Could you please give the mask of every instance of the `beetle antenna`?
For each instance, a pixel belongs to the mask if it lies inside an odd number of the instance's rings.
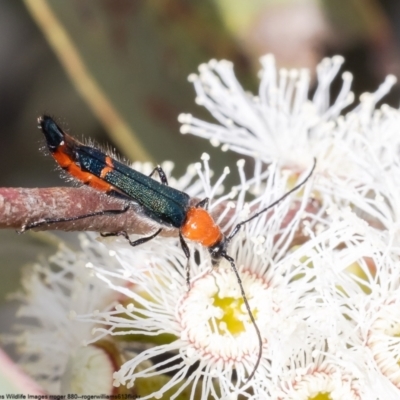
[[[262,210],[256,213],[246,220],[241,222],[236,225],[232,232],[228,237],[227,240],[230,241],[239,231],[241,227],[252,220],[256,218],[267,211],[272,208],[283,200],[291,194],[303,186],[309,179],[312,175],[315,169],[316,165],[316,158],[314,157],[313,161],[313,165],[311,170],[307,175],[304,180],[294,187],[287,192],[279,198]]]
[[[259,349],[256,363],[255,364],[251,373],[247,379],[246,383],[250,381],[253,378],[260,363],[262,355],[263,345],[261,334],[252,312],[245,293],[243,287],[243,285],[235,264],[234,259],[225,253],[223,253],[222,256],[224,258],[230,263],[233,270],[236,276],[240,289],[243,300],[247,311],[251,321],[255,329],[257,336],[259,345]]]

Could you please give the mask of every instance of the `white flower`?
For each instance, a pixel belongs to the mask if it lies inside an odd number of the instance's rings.
[[[50,393],[87,393],[95,388],[95,393],[112,393],[112,375],[114,369],[102,374],[97,367],[91,374],[97,377],[94,387],[85,382],[80,391],[76,390],[77,386],[76,379],[69,380],[67,375],[73,379],[74,375],[68,372],[69,367],[74,368],[74,360],[78,360],[83,352],[97,354],[103,353],[103,361],[108,355],[98,347],[86,348],[86,341],[90,339],[92,326],[77,322],[73,317],[78,313],[83,313],[107,306],[116,300],[115,294],[98,280],[87,266],[97,265],[109,268],[115,268],[115,262],[107,253],[106,249],[102,249],[91,239],[82,234],[81,239],[82,252],[76,252],[61,244],[58,252],[50,258],[49,263],[43,262],[25,270],[22,282],[24,291],[12,296],[21,302],[17,316],[25,318],[15,326],[20,333],[16,336],[5,338],[5,340],[17,344],[19,351],[23,356],[20,362],[24,369],[31,375]],[[110,368],[111,360],[101,368]],[[84,373],[81,367],[80,374]]]
[[[314,156],[317,160],[314,190],[321,202],[321,208],[325,210],[333,205],[339,207],[349,206],[358,208],[360,216],[376,226],[392,229],[395,223],[400,205],[398,188],[400,183],[399,172],[400,134],[400,111],[385,105],[376,110],[377,103],[385,96],[396,81],[395,77],[389,76],[375,93],[364,93],[360,98],[360,102],[349,111],[343,112],[355,101],[351,89],[352,75],[346,71],[342,75],[342,86],[338,95],[332,100],[332,83],[337,77],[344,59],[338,56],[323,60],[317,68],[317,85],[314,95],[310,97],[310,79],[308,70],[277,70],[272,55],[261,57],[260,87],[257,95],[245,92],[235,77],[232,64],[226,61],[212,61],[199,67],[199,75],[193,74],[188,78],[194,85],[197,95],[196,102],[208,109],[219,124],[203,121],[188,114],[180,114],[181,133],[190,133],[209,139],[213,145],[222,145],[222,150],[231,150],[254,158],[256,171],[262,170],[262,165],[277,161],[283,167],[288,167],[293,173],[306,169],[311,163]]]
[[[273,398],[279,400],[307,400],[321,397],[333,400],[340,400],[344,399],[353,400],[364,400],[368,398],[365,389],[365,382],[352,374],[344,368],[329,362],[323,361],[323,357],[312,357],[313,353],[318,353],[318,351],[311,349],[307,355],[307,349],[303,349],[304,354],[298,357],[297,365],[293,365],[283,373],[275,391],[276,393]],[[371,400],[375,397],[370,397]]]
[[[222,397],[252,392],[264,394],[264,382],[271,373],[272,358],[278,369],[284,365],[292,347],[300,345],[296,337],[301,329],[306,336],[309,328],[305,319],[306,310],[304,305],[313,302],[312,281],[313,271],[299,261],[304,253],[311,250],[310,245],[290,253],[300,224],[307,215],[308,185],[304,195],[297,201],[287,200],[276,206],[267,220],[263,216],[248,223],[231,243],[227,253],[234,258],[251,309],[262,335],[263,346],[260,364],[252,380],[247,383],[247,378],[252,372],[259,353],[258,340],[243,301],[236,276],[228,263],[222,262],[213,269],[206,249],[191,245],[191,290],[187,291],[184,267],[186,260],[177,240],[158,238],[140,247],[139,252],[120,239],[106,242],[122,265],[116,270],[95,267],[96,274],[112,288],[130,300],[112,310],[77,316],[79,320],[104,326],[97,329],[93,342],[109,335],[159,336],[168,335],[172,341],[149,348],[125,363],[114,376],[115,384],[140,387],[140,380],[149,379],[157,375],[169,373],[171,378],[168,384],[151,393],[141,394],[141,398],[160,398],[167,393],[173,400],[184,390],[195,392],[197,386],[202,387],[201,399],[217,393]],[[256,211],[264,208],[285,193],[286,182],[274,165],[270,167],[271,178],[263,194],[248,204],[243,203],[246,185],[243,181],[237,205],[227,225],[231,228],[249,214],[249,209]],[[211,196],[218,189],[209,185],[208,157],[203,157],[205,169],[199,172],[205,185],[205,194]],[[291,205],[298,210],[288,219]],[[239,162],[240,174],[244,175],[243,164]],[[141,366],[148,361],[152,362],[146,369]]]
[[[209,123],[198,119],[188,114],[181,114],[178,120],[182,123],[181,132],[194,134],[209,139],[213,145],[222,145],[223,150],[229,149],[267,163],[277,160],[284,166],[307,168],[313,156],[319,158],[318,170],[323,171],[345,171],[349,161],[342,143],[354,140],[354,131],[359,125],[370,131],[375,129],[369,123],[372,119],[375,104],[390,90],[396,79],[390,75],[375,94],[364,95],[361,105],[349,113],[344,119],[340,113],[353,102],[354,96],[351,90],[352,75],[346,71],[342,76],[343,81],[341,89],[335,100],[331,103],[331,86],[344,60],[339,56],[322,60],[317,69],[318,85],[312,98],[309,98],[310,84],[310,76],[307,70],[276,70],[274,56],[268,55],[261,58],[260,86],[258,96],[244,91],[234,75],[233,66],[230,62],[213,60],[199,67],[199,75],[193,74],[188,78],[194,85],[197,94],[196,103],[206,107],[219,124]],[[381,138],[375,137],[376,142]]]
[[[303,360],[308,362],[305,367],[299,367],[297,371],[293,368],[290,372],[290,376],[285,381],[284,374],[280,383],[282,387],[276,398],[280,400],[305,400],[315,398],[319,396],[324,396],[328,399],[337,400],[345,399],[352,400],[362,400],[366,399],[363,386],[358,379],[337,366],[326,363],[320,365],[316,365],[310,360]]]
[[[254,398],[291,399],[327,398],[336,399],[389,399],[398,397],[399,392],[395,387],[399,369],[396,346],[399,322],[394,297],[398,298],[398,280],[394,280],[389,272],[397,269],[393,261],[397,256],[397,248],[389,248],[387,234],[370,227],[364,221],[348,210],[333,213],[330,226],[316,236],[310,230],[310,240],[298,249],[302,262],[312,270],[309,274],[311,291],[299,301],[300,315],[292,314],[289,320],[297,319],[303,323],[296,326],[296,336],[282,348],[272,343],[278,354],[271,357],[271,373],[268,380],[263,381],[266,396]],[[279,358],[288,353],[279,365]],[[393,308],[389,312],[387,306]]]
[[[346,248],[339,252],[349,265],[346,269],[339,265],[336,271],[336,288],[331,291],[334,300],[340,308],[340,312],[353,327],[343,338],[346,348],[342,350],[341,357],[342,361],[356,368],[363,377],[370,391],[380,399],[393,398],[399,397],[400,382],[399,349],[400,319],[399,306],[400,302],[399,259],[399,247],[391,245],[397,241],[393,236],[393,232],[381,231],[366,226],[364,233],[354,237],[346,243]]]
[[[345,210],[335,213],[330,228],[318,236],[320,243],[315,246],[315,254],[310,259],[316,274],[316,284],[326,303],[330,305],[325,328],[330,329],[324,349],[320,350],[325,362],[338,368],[352,381],[353,391],[363,399],[393,399],[399,397],[400,375],[398,344],[400,317],[398,310],[400,296],[399,273],[399,251],[392,232],[378,230],[369,226],[352,212]],[[349,395],[342,398],[351,398]]]

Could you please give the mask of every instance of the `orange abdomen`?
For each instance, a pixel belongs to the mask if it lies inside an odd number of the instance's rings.
[[[87,185],[97,190],[108,192],[114,189],[112,185],[103,180],[103,175],[107,174],[112,168],[112,161],[110,157],[106,157],[106,162],[107,166],[103,169],[100,178],[89,172],[83,171],[75,162],[68,153],[67,148],[65,144],[58,146],[56,150],[52,152],[52,155],[59,165],[65,170],[72,176]]]
[[[188,210],[184,224],[181,228],[181,232],[184,238],[197,242],[206,247],[210,247],[222,240],[223,235],[218,225],[214,221],[210,214],[205,209],[192,207]]]

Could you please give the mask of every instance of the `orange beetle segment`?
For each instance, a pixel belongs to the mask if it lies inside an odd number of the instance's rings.
[[[83,171],[74,161],[71,157],[66,151],[66,145],[60,145],[52,154],[57,163],[71,175],[77,179],[95,189],[103,191],[108,192],[114,189],[114,187],[100,178],[91,173]],[[111,159],[107,156],[106,160],[107,166],[102,170],[102,174],[106,175],[112,168],[112,163]]]
[[[96,177],[95,175],[89,174],[91,178],[90,179],[88,182],[88,185],[93,188],[101,191],[108,192],[115,189],[114,188],[111,184],[110,184]]]
[[[216,224],[211,216],[205,209],[192,207],[188,210],[185,221],[181,229],[183,237],[201,244],[206,247],[211,247],[217,243],[222,240],[223,235],[220,229]]]
[[[65,169],[69,167],[73,162],[71,158],[65,151],[66,146],[65,145],[60,145],[52,154],[54,158],[61,167]]]
[[[112,159],[108,156],[106,156],[105,161],[107,166],[102,169],[100,175],[101,178],[105,178],[105,177],[109,172],[113,170],[113,164]]]

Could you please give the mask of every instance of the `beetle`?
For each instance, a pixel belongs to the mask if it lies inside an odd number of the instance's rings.
[[[256,332],[259,345],[259,351],[257,360],[247,381],[251,380],[255,373],[261,360],[263,343],[261,334],[249,305],[235,261],[227,252],[230,243],[244,225],[266,212],[304,185],[311,176],[316,166],[316,158],[311,170],[303,180],[275,201],[249,218],[237,224],[229,235],[225,235],[208,211],[209,199],[205,198],[193,206],[189,195],[168,185],[168,180],[161,166],[156,166],[149,176],[142,174],[94,147],[83,144],[62,130],[51,117],[44,115],[38,118],[39,127],[44,134],[49,151],[60,167],[73,177],[96,190],[103,192],[111,196],[124,200],[125,207],[118,210],[107,210],[66,218],[45,219],[27,224],[21,229],[23,231],[54,223],[73,221],[95,216],[119,214],[126,212],[133,204],[137,204],[145,215],[162,226],[178,228],[180,244],[188,261],[187,268],[187,283],[190,291],[190,281],[189,268],[190,250],[185,240],[196,242],[208,249],[213,267],[217,266],[223,258],[229,262],[236,277],[246,309]],[[128,240],[131,246],[140,245],[151,240],[161,233],[162,227],[151,235],[132,241],[126,231],[103,233],[102,236],[122,236]],[[161,183],[151,177],[157,172],[160,178]]]

